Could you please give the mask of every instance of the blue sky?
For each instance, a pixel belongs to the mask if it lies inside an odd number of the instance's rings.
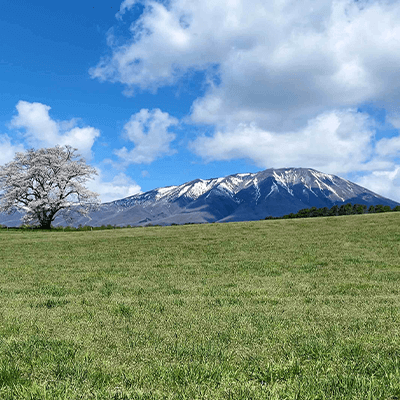
[[[69,144],[77,148],[100,173],[91,186],[105,202],[162,186],[180,184],[196,178],[208,178],[243,172],[253,172],[272,167],[310,167],[347,178],[400,202],[400,67],[400,3],[387,0],[376,1],[280,0],[227,0],[113,1],[79,2],[27,1],[15,0],[3,3],[0,22],[0,165],[10,161],[16,152],[29,148]]]

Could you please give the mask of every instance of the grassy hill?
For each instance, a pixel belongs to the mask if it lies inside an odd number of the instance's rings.
[[[400,399],[400,213],[377,214],[295,220],[277,220],[239,223],[157,227],[81,232],[0,231],[0,399],[345,399]]]

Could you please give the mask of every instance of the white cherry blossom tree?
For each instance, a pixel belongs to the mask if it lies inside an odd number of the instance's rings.
[[[25,152],[16,153],[14,160],[0,167],[0,212],[12,213],[16,211],[24,212],[23,222],[30,224],[38,224],[41,229],[50,229],[52,223],[56,216],[61,215],[65,220],[70,221],[76,213],[87,215],[90,210],[99,204],[98,195],[85,187],[85,183],[98,173],[94,168],[86,164],[85,160],[70,146],[58,146],[50,148],[32,149]]]

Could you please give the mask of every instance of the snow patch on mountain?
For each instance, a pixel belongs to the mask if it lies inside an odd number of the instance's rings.
[[[283,175],[279,174],[275,171],[274,170],[273,175],[277,183],[285,189],[286,189],[288,193],[292,196],[294,196],[293,191],[293,190],[289,188],[288,184],[289,182],[294,180],[293,174],[287,174]]]
[[[257,178],[254,178],[253,182],[255,187],[256,192],[255,197],[255,201],[257,205],[259,199],[261,196],[260,188],[259,187]]]
[[[158,193],[157,192],[156,199],[159,200],[169,195],[173,190],[177,188],[177,186],[168,186],[170,187],[160,188],[156,189]]]
[[[266,198],[268,198],[272,193],[280,191],[279,190],[279,189],[275,182],[271,185],[271,189],[270,191],[267,195]]]
[[[201,181],[197,182],[193,185],[189,189],[186,194],[186,196],[191,198],[192,199],[196,199],[213,188],[217,182],[218,180],[217,181],[213,180],[199,180]]]

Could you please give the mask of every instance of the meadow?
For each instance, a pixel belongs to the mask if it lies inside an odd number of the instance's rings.
[[[400,212],[289,220],[274,220],[238,223],[138,228],[82,232],[44,231],[0,231],[0,399],[119,399],[164,400],[183,399],[400,399]]]

